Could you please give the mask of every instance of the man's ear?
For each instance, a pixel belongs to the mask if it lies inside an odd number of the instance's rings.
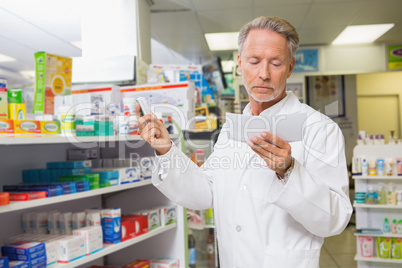
[[[241,62],[241,56],[239,53],[237,56],[238,66],[239,68],[238,69],[240,73],[242,73]]]
[[[293,57],[291,61],[288,74],[287,78],[289,78],[293,71],[295,64],[295,57]]]

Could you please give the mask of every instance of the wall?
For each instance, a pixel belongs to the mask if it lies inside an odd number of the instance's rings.
[[[362,74],[358,74],[356,79],[357,83],[357,98],[365,96],[389,96],[391,95],[398,96],[399,102],[399,107],[402,107],[402,71],[398,71],[394,72],[386,72],[378,73]],[[377,133],[385,133],[387,137],[388,133],[383,132],[388,130],[379,129],[374,131]],[[402,118],[402,113],[401,109],[394,111],[394,112],[399,114],[399,118]],[[358,117],[360,118],[364,116],[364,114],[359,114]],[[398,129],[398,133],[402,133],[402,129]],[[385,121],[388,118],[384,118]],[[402,125],[400,122],[399,126]]]

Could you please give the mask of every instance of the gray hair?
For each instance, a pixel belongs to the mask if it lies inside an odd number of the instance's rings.
[[[282,35],[286,38],[289,48],[291,59],[294,57],[299,45],[299,36],[296,30],[292,24],[286,20],[278,17],[268,17],[262,16],[257,18],[243,26],[240,30],[238,38],[238,49],[239,55],[241,55],[243,44],[248,35],[249,32],[254,29],[263,29],[270,30]]]

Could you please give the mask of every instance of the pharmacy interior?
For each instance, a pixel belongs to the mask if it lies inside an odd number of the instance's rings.
[[[173,203],[153,186],[151,178],[155,163],[155,152],[140,136],[135,109],[138,98],[143,98],[168,130],[171,141],[197,165],[201,166],[212,152],[227,113],[241,113],[249,101],[237,63],[237,48],[208,49],[206,54],[192,51],[193,42],[207,44],[204,35],[202,41],[189,39],[180,46],[166,36],[176,36],[174,30],[193,34],[196,30],[183,28],[181,15],[194,16],[197,27],[211,27],[205,33],[218,26],[205,19],[207,11],[199,0],[179,1],[145,0],[116,2],[107,0],[93,13],[93,1],[64,3],[42,0],[49,7],[35,13],[39,18],[25,12],[11,0],[0,4],[0,15],[10,21],[0,41],[0,160],[3,171],[0,180],[0,267],[177,267],[204,268],[219,267],[219,255],[213,209],[192,210]],[[296,66],[287,84],[287,91],[292,91],[300,100],[327,115],[339,125],[345,138],[345,149],[349,172],[350,198],[354,208],[354,213],[350,224],[355,225],[356,267],[399,267],[402,263],[402,108],[402,39],[392,39],[366,44],[338,45],[322,42],[304,41],[296,54]],[[258,4],[247,1],[222,1],[217,8],[225,11],[231,5],[238,13],[244,5],[263,10],[282,7],[273,1]],[[56,10],[65,21],[74,16],[70,29],[79,29],[78,33],[66,30],[65,36],[48,26],[53,20],[56,27]],[[16,41],[22,26],[41,38],[42,42],[30,40]],[[327,5],[326,9],[347,3],[335,0],[317,4],[306,0],[300,7]],[[394,32],[400,29],[402,21],[387,8],[389,17],[395,19]],[[401,5],[395,1],[371,1],[374,6]],[[364,15],[363,1],[349,1],[356,4],[354,11]],[[82,40],[81,48],[75,47],[71,41]],[[187,58],[175,52],[181,50],[191,54]],[[301,31],[301,39],[311,37],[307,32]],[[31,68],[31,75],[22,75],[21,71]],[[34,4],[27,2],[25,7],[34,10]]]

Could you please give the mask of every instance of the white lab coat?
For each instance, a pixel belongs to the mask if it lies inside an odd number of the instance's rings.
[[[303,141],[290,143],[293,157],[295,158],[294,168],[286,182],[280,181],[274,172],[267,167],[264,162],[247,144],[229,139],[226,125],[224,125],[213,152],[201,168],[197,166],[175,146],[165,155],[156,157],[158,168],[153,171],[153,184],[165,195],[174,202],[188,208],[201,210],[213,207],[219,247],[220,267],[225,268],[241,267],[288,268],[318,268],[320,252],[325,237],[342,233],[350,218],[352,209],[348,195],[348,178],[343,137],[339,128],[332,120],[299,101],[290,91],[283,100],[261,113],[266,116],[304,112],[308,114],[303,134]],[[242,114],[252,115],[249,104]]]

